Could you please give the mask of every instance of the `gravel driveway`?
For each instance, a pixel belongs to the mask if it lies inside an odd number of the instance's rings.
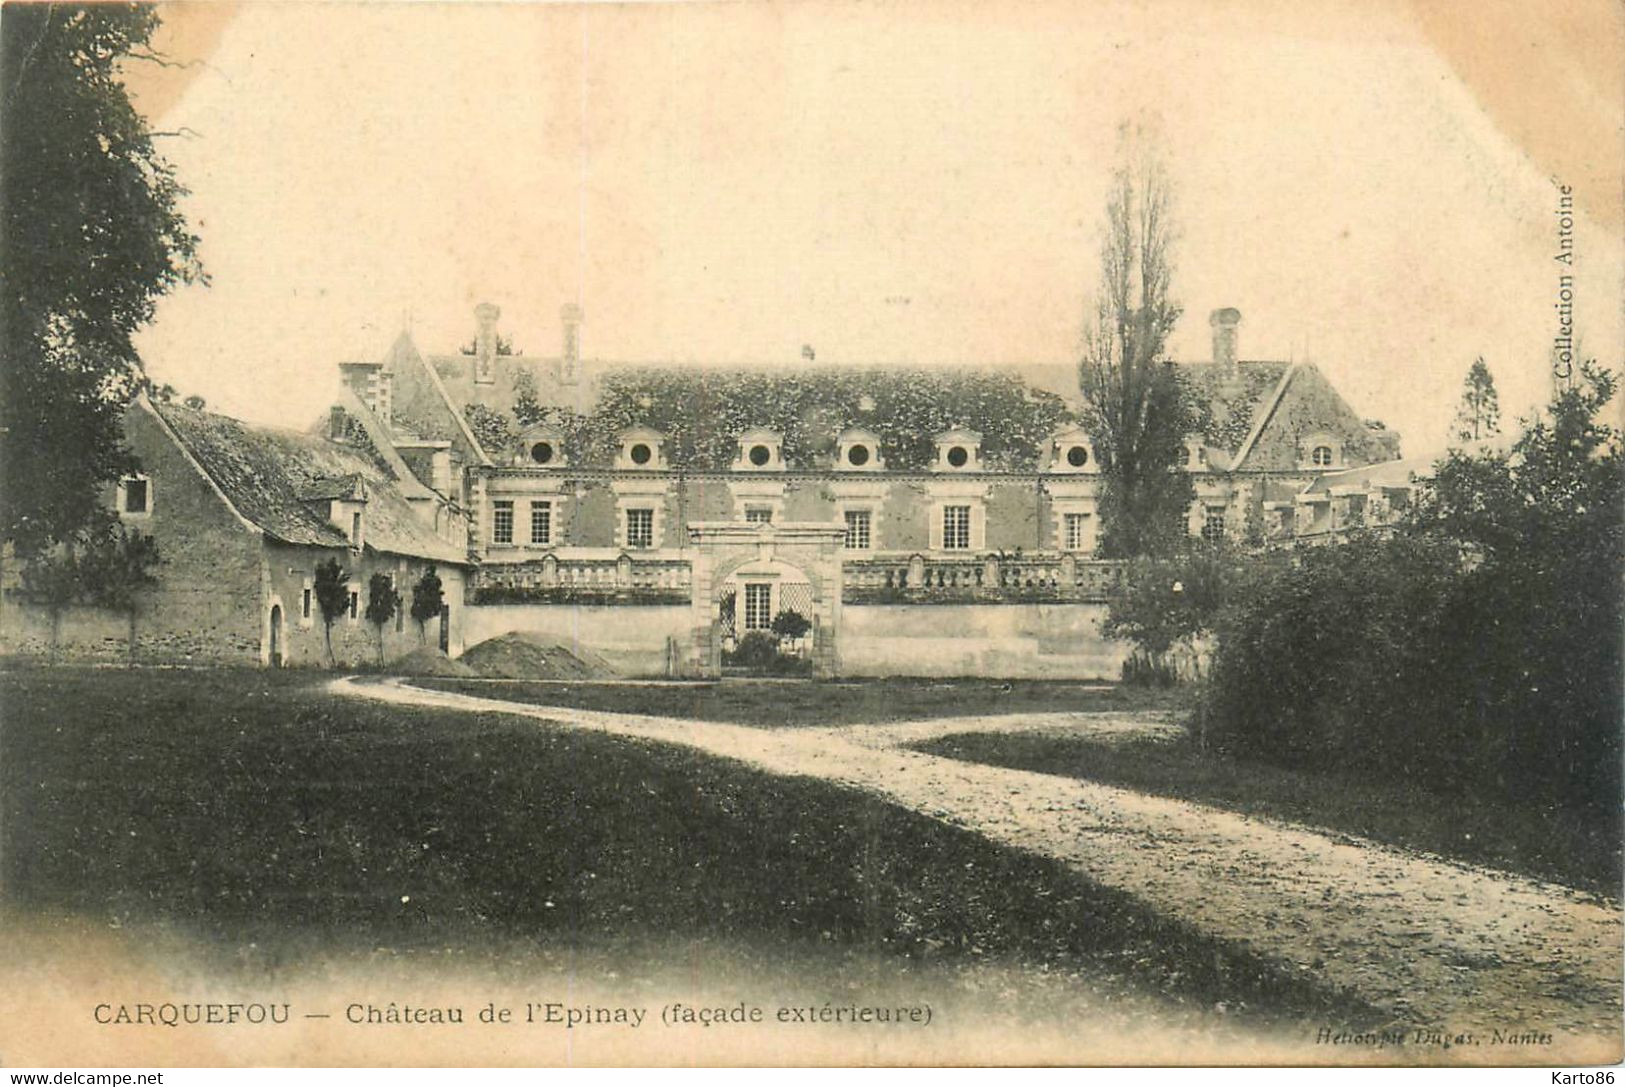
[[[811,776],[858,788],[1003,843],[1061,860],[1100,883],[1123,890],[1211,935],[1231,939],[1390,1011],[1408,1039],[1403,1059],[1496,1064],[1614,1062],[1621,1056],[1621,918],[1618,906],[1564,887],[1360,840],[1085,781],[935,757],[899,746],[962,731],[1066,730],[1125,736],[1177,727],[1158,714],[1033,714],[880,725],[772,730],[709,722],[544,707],[410,687],[403,680],[335,682],[339,694],[466,711],[507,713],[622,735],[682,744],[779,774]],[[1334,1048],[1325,1055],[1333,1062],[1357,1056]]]

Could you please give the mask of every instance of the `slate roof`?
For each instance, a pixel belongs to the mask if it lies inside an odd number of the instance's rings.
[[[348,535],[328,521],[319,496],[344,497],[359,484],[366,491],[365,544],[369,550],[456,564],[468,563],[466,551],[443,540],[419,519],[395,482],[365,451],[329,440],[325,436],[247,423],[236,419],[168,404],[150,405],[241,516],[273,538],[289,543],[348,548]]]

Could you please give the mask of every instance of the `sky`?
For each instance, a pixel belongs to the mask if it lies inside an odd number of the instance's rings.
[[[1021,365],[1075,360],[1084,313],[1095,286],[1106,189],[1125,123],[1157,132],[1175,189],[1175,295],[1186,311],[1168,346],[1176,359],[1209,358],[1209,311],[1240,308],[1242,357],[1313,361],[1362,414],[1399,429],[1410,456],[1442,448],[1472,358],[1487,358],[1509,421],[1547,399],[1559,273],[1571,273],[1586,354],[1620,359],[1625,271],[1621,247],[1618,10],[1587,22],[1588,3],[1558,4],[1537,23],[1496,2],[1441,16],[1438,5],[1196,2],[975,4],[922,2],[614,5],[313,4],[169,5],[160,45],[184,67],[131,71],[132,88],[183,183],[210,282],[173,292],[138,341],[153,377],[232,415],[302,427],[332,402],[338,361],[377,358],[404,327],[425,351],[450,351],[473,336],[475,303],[495,301],[517,349],[556,354],[561,304],[583,306],[583,355],[607,360],[800,365],[803,344],[815,347],[817,364]],[[1576,188],[1575,266],[1557,265],[1558,183]]]

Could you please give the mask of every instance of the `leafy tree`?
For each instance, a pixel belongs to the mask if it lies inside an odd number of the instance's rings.
[[[377,640],[378,658],[381,668],[384,658],[384,628],[396,614],[399,609],[401,599],[390,576],[384,573],[374,573],[369,580],[368,599],[365,614],[367,619],[375,628]]]
[[[129,623],[128,652],[131,663],[134,659],[140,591],[158,582],[152,570],[159,562],[156,540],[135,530],[125,528],[103,512],[92,525],[81,529],[71,537],[31,556],[20,572],[23,592],[35,603],[44,607],[50,616],[52,657],[58,649],[61,614],[72,604],[93,605],[126,614]]]
[[[1163,357],[1165,343],[1182,311],[1171,295],[1171,187],[1163,166],[1151,152],[1132,144],[1114,177],[1106,211],[1106,237],[1101,250],[1101,279],[1085,329],[1079,384],[1086,406],[1083,419],[1094,441],[1102,475],[1100,551],[1105,557],[1170,554],[1185,536],[1184,521],[1194,493],[1188,475],[1176,469],[1185,457],[1184,436],[1195,427],[1188,397],[1172,364]]]
[[[781,639],[798,640],[806,635],[812,629],[812,622],[798,611],[786,609],[777,613],[771,623],[771,631]]]
[[[430,564],[413,587],[410,614],[418,626],[421,644],[425,639],[425,624],[442,613],[444,606],[444,598],[442,580],[437,575],[435,566]]]
[[[176,204],[184,191],[153,144],[154,133],[132,106],[118,74],[130,62],[160,62],[147,47],[159,20],[156,6],[126,4],[21,4],[8,7],[0,24],[0,69],[6,73],[0,107],[0,330],[5,361],[0,392],[0,535],[26,558],[92,524],[104,484],[131,470],[132,460],[121,444],[121,411],[143,381],[131,335],[151,318],[156,298],[177,284],[200,278],[197,244]]]
[[[152,569],[160,562],[156,542],[152,537],[113,523],[92,536],[79,561],[80,580],[85,601],[126,615],[128,622],[128,655],[130,664],[134,664],[138,616],[141,591],[156,584],[158,579]]]
[[[1229,592],[1218,626],[1218,651],[1207,700],[1214,734],[1225,746],[1277,762],[1337,767],[1344,772],[1406,777],[1431,790],[1460,792],[1577,811],[1616,833],[1622,768],[1619,711],[1625,693],[1625,463],[1619,430],[1605,420],[1615,389],[1615,376],[1588,363],[1506,452],[1452,453],[1438,464],[1401,531],[1394,535],[1264,557],[1242,591]]]
[[[330,667],[337,666],[331,643],[331,630],[333,623],[348,611],[349,604],[348,573],[336,558],[331,558],[317,565],[314,580],[314,592],[324,625],[324,641]]]
[[[1455,420],[1455,437],[1462,442],[1474,441],[1500,433],[1498,397],[1492,376],[1483,357],[1479,356],[1469,369]]]

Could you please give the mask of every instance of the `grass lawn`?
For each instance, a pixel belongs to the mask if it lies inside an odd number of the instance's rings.
[[[1004,962],[1138,998],[1146,994],[1205,1015],[1220,1000],[1246,1021],[1373,1022],[1370,1009],[1165,918],[1060,866],[826,782],[772,776],[676,747],[545,726],[497,714],[458,714],[334,698],[320,688],[327,676],[260,672],[26,670],[0,671],[0,874],[7,908],[179,925],[233,947],[280,941],[398,949],[460,947],[513,938],[551,949],[676,937],[822,954],[845,949],[907,965]]]
[[[727,680],[715,683],[625,684],[464,680],[437,678],[412,680],[415,685],[485,697],[552,706],[675,717],[766,727],[862,724],[974,715],[1150,709],[1181,707],[1187,696],[1183,691],[1150,691],[1075,682],[901,679],[845,681],[773,681]]]
[[[1073,777],[1206,804],[1233,811],[1288,820],[1550,880],[1618,899],[1621,874],[1621,828],[1617,819],[1600,825],[1560,810],[1512,806],[1492,799],[1442,796],[1399,781],[1373,782],[1333,773],[1289,769],[1201,752],[1189,738],[1110,743],[1048,734],[962,733],[919,744],[918,750],[967,761]]]

